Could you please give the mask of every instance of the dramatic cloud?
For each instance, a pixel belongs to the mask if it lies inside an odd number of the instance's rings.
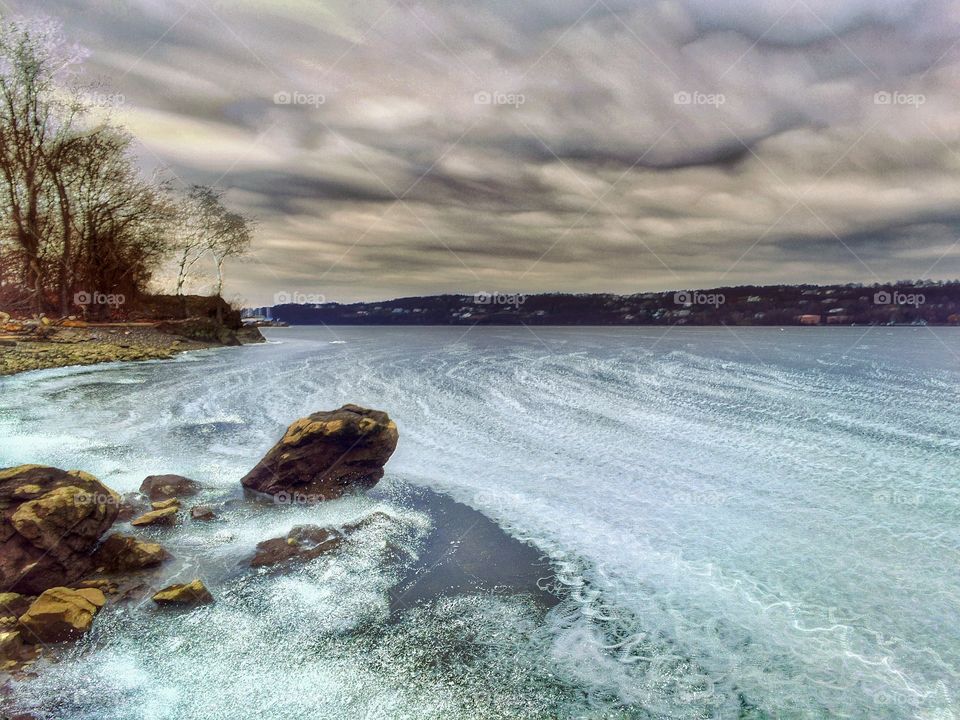
[[[269,302],[276,291],[319,293],[342,300],[447,291],[640,290],[783,281],[872,281],[960,275],[957,240],[960,229],[960,5],[940,0],[527,0],[327,1],[315,0],[75,0],[21,1],[14,10],[60,17],[68,33],[91,50],[87,74],[124,97],[116,114],[141,138],[144,165],[169,167],[184,183],[213,182],[229,189],[229,202],[261,219],[256,257],[232,269],[230,289],[252,303]]]

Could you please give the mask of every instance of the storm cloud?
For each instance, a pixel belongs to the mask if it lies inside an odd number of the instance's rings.
[[[270,302],[275,292],[321,293],[332,299],[349,300],[452,291],[637,291],[761,282],[864,282],[960,276],[956,242],[960,228],[960,5],[934,0],[682,0],[650,2],[611,0],[332,1],[304,0],[22,0],[14,11],[60,18],[67,33],[91,50],[85,77],[123,96],[114,113],[138,136],[144,165],[166,167],[181,183],[212,182],[228,189],[229,203],[260,218],[255,255],[230,271],[230,290],[253,304]]]

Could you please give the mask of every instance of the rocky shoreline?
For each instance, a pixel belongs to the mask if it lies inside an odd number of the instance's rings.
[[[184,522],[208,522],[217,518],[221,508],[206,503],[187,504],[204,490],[199,482],[177,475],[155,475],[145,478],[137,493],[119,494],[88,473],[28,464],[0,471],[0,671],[21,680],[41,656],[55,662],[64,645],[89,633],[99,612],[108,604],[152,601],[158,607],[192,607],[217,601],[199,576],[173,585],[161,580],[159,569],[176,558],[162,545],[163,529]],[[287,505],[295,497],[298,503],[316,503],[375,486],[383,474],[383,467],[397,446],[397,427],[385,413],[347,404],[338,410],[315,413],[292,424],[276,445],[237,488],[236,502],[256,503],[259,498]],[[360,521],[339,527],[295,526],[283,536],[260,542],[244,564],[249,571],[265,568],[278,571],[336,551],[352,534],[392,520],[386,513],[374,513]],[[269,484],[258,484],[259,477],[269,477]]]
[[[75,320],[49,321],[40,320],[29,323],[0,322],[0,376],[44,369],[97,364],[106,362],[168,359],[185,351],[266,342],[257,328],[230,329],[205,318],[192,318],[180,321],[90,324]]]

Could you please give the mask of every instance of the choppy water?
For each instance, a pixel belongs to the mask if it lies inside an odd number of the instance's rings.
[[[954,718],[960,716],[960,436],[956,420],[960,374],[960,333],[928,328],[714,329],[291,328],[267,331],[273,345],[190,354],[174,361],[40,372],[0,381],[0,466],[31,462],[89,470],[118,490],[134,489],[146,474],[171,471],[230,488],[295,417],[351,401],[387,410],[398,422],[402,438],[385,480],[430,486],[469,504],[551,556],[568,593],[546,616],[522,596],[455,597],[389,616],[387,591],[395,578],[378,561],[383,535],[359,540],[336,560],[321,560],[280,581],[240,575],[217,585],[217,605],[174,616],[143,607],[101,616],[92,639],[19,692],[32,707],[55,707],[56,718],[737,718]],[[174,532],[172,544],[230,558],[303,519],[342,522],[381,508],[399,520],[390,539],[414,556],[431,518],[390,502],[388,494],[378,499],[353,498],[321,509],[289,508],[269,520],[241,515],[205,531],[189,525]]]

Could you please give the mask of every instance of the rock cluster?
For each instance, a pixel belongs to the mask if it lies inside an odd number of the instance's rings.
[[[9,670],[36,658],[39,646],[77,639],[90,629],[108,594],[119,598],[153,592],[155,577],[149,574],[172,557],[160,544],[120,532],[107,533],[118,519],[136,528],[170,526],[180,519],[180,498],[198,494],[202,489],[198,482],[178,475],[147,476],[138,492],[121,497],[89,474],[36,465],[0,469],[0,670]],[[384,474],[383,467],[397,446],[397,427],[385,413],[347,404],[338,410],[316,413],[293,423],[278,443],[242,480],[243,487],[281,499],[285,493],[301,495],[312,501],[336,498],[351,490],[373,487]],[[292,561],[307,561],[336,550],[354,531],[388,516],[378,512],[363,521],[334,529],[305,524],[294,528],[285,536],[261,542],[249,564],[253,567],[279,566]],[[188,583],[167,586],[151,595],[156,605],[191,606],[213,603],[214,597],[199,578]],[[207,521],[217,518],[211,505],[193,505],[189,514],[191,521]]]

